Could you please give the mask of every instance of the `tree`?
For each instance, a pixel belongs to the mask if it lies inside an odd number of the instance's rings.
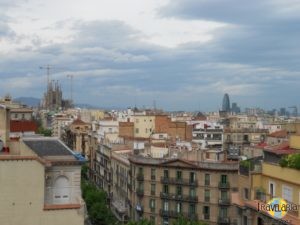
[[[85,201],[89,217],[90,220],[93,225],[108,225],[115,224],[116,220],[114,216],[110,210],[107,203],[107,195],[104,191],[99,189],[93,184],[88,181],[85,176],[82,176],[81,188],[82,190],[82,196]],[[86,169],[83,165],[82,172],[82,174],[84,174]]]
[[[138,221],[131,221],[126,224],[128,225],[154,225],[152,222],[146,219],[142,219]]]
[[[206,223],[199,221],[194,220],[190,220],[182,216],[181,215],[178,219],[173,222],[173,225],[207,225]]]

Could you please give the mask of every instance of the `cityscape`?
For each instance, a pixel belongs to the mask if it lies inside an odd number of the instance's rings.
[[[231,225],[300,225],[300,135],[298,55],[298,26],[300,4],[295,0],[277,1],[266,0],[241,3],[236,0],[186,1],[178,0],[74,1],[54,1],[40,2],[33,0],[0,0],[0,80],[0,225]]]

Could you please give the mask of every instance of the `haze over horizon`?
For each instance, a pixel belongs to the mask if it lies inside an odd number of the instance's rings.
[[[111,0],[61,1],[57,0],[41,2],[37,0],[0,0],[0,96],[10,93],[14,97],[29,96],[41,98],[46,88],[46,70],[39,70],[39,66],[52,65],[51,78],[61,82],[65,98],[69,97],[70,81],[67,74],[74,74],[74,101],[104,107],[152,106],[155,99],[158,107],[168,110],[196,110],[211,111],[220,109],[224,93],[229,93],[231,102],[237,102],[242,108],[255,106],[267,109],[298,105],[300,80],[300,47],[298,43],[300,36],[300,2],[293,0],[253,0],[242,4],[237,0],[224,1],[220,0],[131,0],[123,1]]]

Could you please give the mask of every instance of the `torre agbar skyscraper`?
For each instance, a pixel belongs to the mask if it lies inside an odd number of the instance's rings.
[[[230,112],[230,102],[229,95],[226,93],[225,93],[223,98],[222,107],[222,111]]]

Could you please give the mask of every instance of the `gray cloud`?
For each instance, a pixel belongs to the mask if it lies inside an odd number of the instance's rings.
[[[170,49],[143,42],[144,36],[141,32],[119,21],[99,21],[87,22],[72,20],[58,22],[55,26],[61,28],[70,24],[75,34],[69,43],[46,44],[33,35],[31,43],[17,52],[6,55],[0,62],[0,77],[8,82],[9,86],[2,86],[0,94],[4,94],[8,91],[12,91],[14,95],[26,95],[30,92],[41,96],[45,85],[45,72],[38,69],[40,65],[48,64],[55,65],[56,69],[52,70],[52,79],[60,79],[66,92],[64,96],[68,96],[69,82],[66,75],[71,73],[75,75],[75,92],[76,101],[89,103],[101,106],[108,106],[151,105],[155,98],[159,107],[163,106],[167,109],[193,109],[216,110],[220,107],[223,93],[228,91],[233,101],[237,101],[243,106],[266,106],[273,107],[286,106],[297,103],[299,94],[297,92],[300,82],[298,61],[300,50],[297,43],[299,38],[299,20],[297,7],[288,7],[290,3],[282,4],[278,1],[247,1],[242,6],[238,0],[223,1],[209,0],[210,1],[174,0],[171,4],[160,10],[160,16],[199,20],[210,20],[230,24],[224,28],[215,31],[213,40],[206,43],[187,43],[176,48]],[[18,88],[10,89],[15,80]],[[23,87],[18,81],[23,81],[27,84]],[[44,29],[54,29],[52,26]],[[29,79],[36,80],[30,83]]]

